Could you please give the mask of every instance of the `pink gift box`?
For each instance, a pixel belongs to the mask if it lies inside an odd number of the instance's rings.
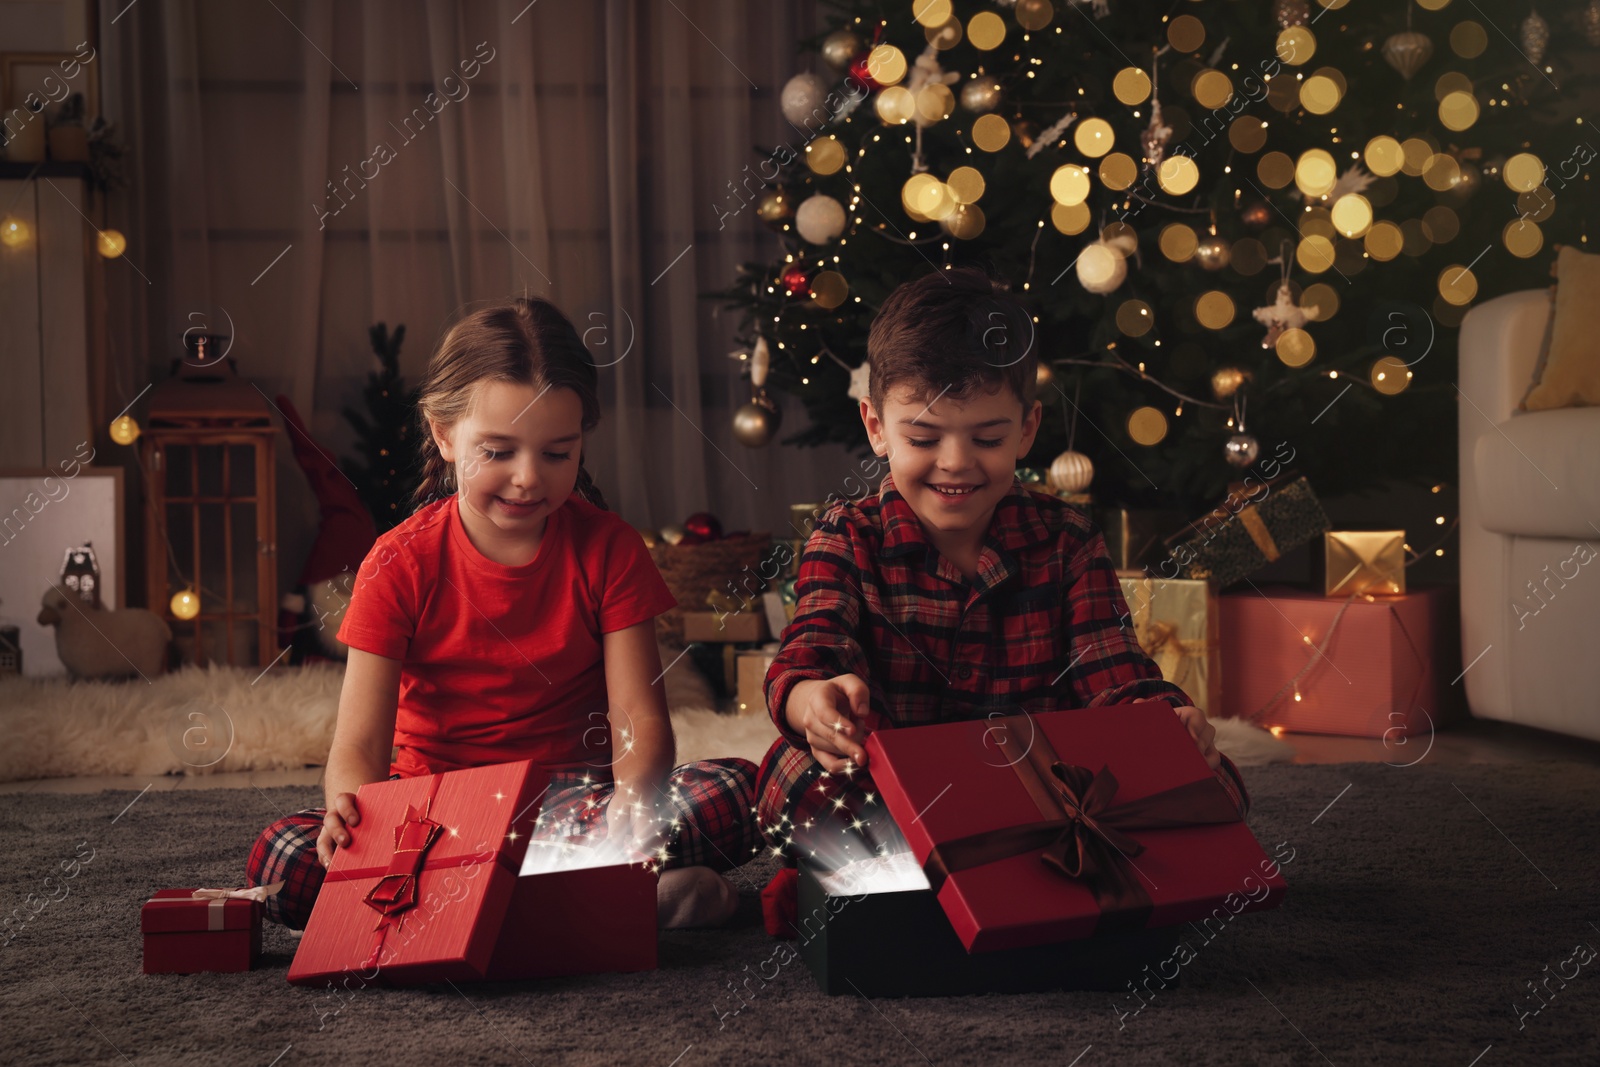
[[[1250,717],[1265,708],[1257,722],[1299,732],[1393,739],[1427,732],[1440,721],[1437,629],[1446,596],[1444,590],[1423,588],[1402,595],[1348,600],[1290,588],[1270,587],[1262,590],[1223,595],[1220,599],[1223,674],[1225,679],[1224,707],[1229,716]],[[1324,645],[1324,655],[1297,682],[1293,681]]]

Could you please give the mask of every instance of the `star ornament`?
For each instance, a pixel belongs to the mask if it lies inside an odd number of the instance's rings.
[[[848,393],[850,398],[858,401],[869,396],[869,388],[870,368],[869,363],[865,361],[851,372]]]

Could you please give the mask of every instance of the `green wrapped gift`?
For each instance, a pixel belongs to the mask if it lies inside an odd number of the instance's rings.
[[[1322,534],[1332,526],[1305,477],[1287,474],[1247,489],[1242,483],[1233,486],[1223,503],[1166,541],[1170,557],[1145,570],[1157,577],[1213,580],[1222,588],[1243,578]]]

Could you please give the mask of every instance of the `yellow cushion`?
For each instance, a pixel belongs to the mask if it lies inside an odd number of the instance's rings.
[[[1571,407],[1600,405],[1600,344],[1595,343],[1600,334],[1600,255],[1581,253],[1569,245],[1559,251],[1556,265],[1557,283],[1548,354],[1536,370],[1534,382],[1521,405],[1527,411],[1537,411]]]

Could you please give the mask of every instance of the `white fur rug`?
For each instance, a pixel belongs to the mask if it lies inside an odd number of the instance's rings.
[[[194,774],[296,768],[324,763],[331,744],[343,668],[319,665],[302,668],[275,668],[260,676],[254,670],[224,667],[192,668],[159,677],[153,682],[69,682],[65,677],[38,679],[9,676],[0,679],[0,781],[79,776]],[[708,682],[684,660],[664,677],[680,763],[735,755],[758,763],[778,733],[765,715],[719,715]],[[1215,720],[1218,748],[1242,766],[1289,761],[1295,750],[1263,729],[1239,720]],[[670,663],[677,652],[663,649],[662,663]]]

